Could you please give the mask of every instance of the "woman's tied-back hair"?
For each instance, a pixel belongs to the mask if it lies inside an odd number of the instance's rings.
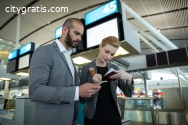
[[[102,43],[102,47],[103,47],[108,44],[116,48],[119,48],[121,43],[120,42],[118,38],[114,36],[109,36],[103,39],[101,45]]]

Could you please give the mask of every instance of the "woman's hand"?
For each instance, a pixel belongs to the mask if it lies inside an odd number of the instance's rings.
[[[128,73],[122,70],[121,70],[114,71],[118,74],[115,74],[109,78],[114,79],[119,78],[122,79],[127,80],[129,82],[133,81],[132,80],[132,76]]]
[[[102,81],[102,77],[101,74],[95,74],[92,79],[92,81],[96,84],[100,83]]]

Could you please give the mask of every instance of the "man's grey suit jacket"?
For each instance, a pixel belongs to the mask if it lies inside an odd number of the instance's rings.
[[[33,109],[32,120],[32,124],[30,125],[71,125],[74,120],[76,119],[78,110],[79,103],[78,101],[74,101],[75,96],[75,92],[76,86],[79,86],[78,79],[77,71],[74,65],[75,73],[75,79],[73,84],[73,79],[64,54],[60,52],[59,48],[55,42],[52,42],[54,43],[44,46],[42,46],[36,49],[32,57],[31,64],[30,63],[29,85],[29,92],[30,100],[34,102],[35,102]]]

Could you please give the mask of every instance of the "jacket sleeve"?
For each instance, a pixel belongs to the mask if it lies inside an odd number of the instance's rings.
[[[123,92],[126,97],[132,97],[134,90],[134,83],[133,85],[134,82],[132,78],[132,83],[130,84],[128,84],[126,80],[120,79],[118,79],[118,86]],[[120,69],[116,66],[115,65],[117,71],[118,70]]]
[[[45,49],[47,48],[40,47],[36,50],[35,50],[34,54],[33,54],[30,66],[29,85],[29,96],[30,100],[34,102],[49,103],[61,104],[63,102],[69,102],[70,104],[74,104],[75,88],[74,86],[70,87],[58,87],[48,86],[50,77],[51,70],[53,67],[53,61],[51,55],[49,54],[49,50]]]
[[[83,66],[82,67],[80,81],[80,85],[90,82],[88,83],[91,83],[92,85],[91,81],[89,81],[90,74],[89,69],[89,65],[87,64]],[[90,97],[86,98],[80,97],[79,100],[80,98],[80,103],[84,104],[85,103],[87,102],[96,96],[96,93]]]

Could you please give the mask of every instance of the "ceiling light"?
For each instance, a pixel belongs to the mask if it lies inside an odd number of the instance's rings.
[[[157,31],[160,32],[160,28],[158,28]]]
[[[0,54],[3,54],[8,55],[10,53],[7,51],[0,51]]]
[[[139,78],[135,79],[134,78],[134,82],[141,83],[139,82],[143,82],[143,80]]]
[[[9,43],[12,44],[12,42]]]
[[[79,65],[91,62],[92,61],[85,58],[78,56],[80,57],[77,57],[73,58],[73,61],[74,63]]]
[[[16,75],[25,76],[29,76],[29,73],[19,72],[20,73],[16,73]]]
[[[119,47],[119,48],[114,56],[118,56],[128,54],[130,53],[121,47]]]
[[[0,39],[1,42],[3,40],[1,39]]]
[[[0,78],[0,80],[12,80],[9,78]]]
[[[52,23],[50,22],[50,21],[46,23],[48,24]]]
[[[19,46],[21,46],[20,44]]]

